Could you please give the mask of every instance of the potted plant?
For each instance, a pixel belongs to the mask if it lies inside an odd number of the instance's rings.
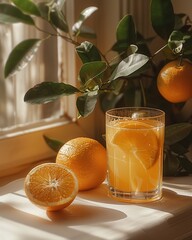
[[[187,97],[184,101],[177,100],[173,103],[166,99],[157,83],[161,68],[175,59],[179,59],[180,64],[186,59],[191,60],[192,56],[192,37],[191,22],[188,16],[184,14],[175,14],[171,1],[152,0],[150,8],[151,23],[156,34],[164,40],[164,46],[161,46],[155,53],[151,53],[148,47],[148,43],[155,39],[145,39],[136,29],[133,16],[128,14],[122,18],[118,24],[116,31],[116,41],[110,50],[117,54],[113,59],[107,59],[105,54],[100,51],[96,45],[87,40],[80,42],[76,40],[80,36],[94,35],[94,33],[84,28],[84,22],[98,9],[95,7],[88,7],[81,12],[77,21],[73,26],[69,26],[65,15],[62,9],[66,0],[56,1],[45,1],[38,4],[31,0],[11,0],[10,3],[0,3],[0,22],[12,24],[18,22],[30,25],[41,31],[37,26],[35,20],[39,18],[47,22],[53,28],[53,33],[47,33],[47,38],[43,39],[25,39],[14,48],[10,54],[5,65],[5,78],[17,73],[18,69],[21,70],[27,65],[38,50],[39,46],[45,42],[49,37],[59,37],[75,46],[76,53],[82,61],[82,65],[79,74],[80,87],[70,85],[63,82],[42,82],[27,91],[24,98],[25,102],[36,104],[43,104],[71,94],[77,94],[76,105],[80,116],[85,117],[89,115],[94,109],[98,100],[102,110],[105,111],[110,108],[121,106],[149,106],[163,109],[167,114],[167,122],[165,142],[164,175],[179,175],[192,173],[192,166],[190,152],[192,129],[191,119],[179,119],[180,110],[186,101],[192,97],[192,95]],[[56,149],[62,143],[46,138],[47,143],[52,147]],[[154,63],[154,59],[160,52],[164,54],[162,61],[157,64]],[[192,87],[191,81],[189,83],[190,87]],[[159,81],[163,81],[161,76]]]

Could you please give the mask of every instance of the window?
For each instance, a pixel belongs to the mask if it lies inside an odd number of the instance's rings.
[[[0,150],[1,154],[0,167],[0,177],[8,176],[23,170],[29,165],[36,162],[52,158],[55,154],[46,144],[43,138],[44,135],[58,139],[64,142],[69,139],[79,136],[85,135],[99,139],[102,139],[102,134],[105,130],[104,119],[104,115],[98,107],[89,117],[83,119],[77,120],[76,117],[75,96],[67,97],[47,105],[29,105],[23,102],[23,97],[27,89],[44,80],[49,81],[63,81],[74,85],[76,84],[77,74],[79,67],[79,62],[74,51],[73,46],[63,41],[53,39],[43,46],[27,68],[15,76],[13,80],[3,81],[2,76],[2,69],[0,69],[0,99],[0,126],[1,130],[0,135]],[[91,18],[89,22],[96,31],[98,36],[96,42],[101,51],[107,52],[115,41],[115,29],[120,18],[127,13],[135,14],[135,6],[139,7],[139,4],[132,0],[130,1],[125,0],[115,1],[107,0],[103,1],[91,0],[82,1],[72,0],[67,0],[67,7],[68,21],[72,24],[83,9],[89,6],[97,6],[99,9]],[[0,48],[6,44],[3,54],[7,55],[13,45],[20,40],[10,33],[13,31],[11,26],[5,28],[1,26],[0,31],[0,35],[7,36],[0,39]],[[18,23],[17,29],[21,34],[15,34],[23,39],[27,36],[40,37],[37,32],[28,28],[23,29]],[[0,60],[2,64],[4,57]]]
[[[33,27],[19,23],[19,24],[6,25],[2,24],[0,30],[1,40],[0,44],[2,61],[1,68],[1,90],[0,121],[1,137],[10,132],[13,133],[13,131],[17,132],[28,125],[31,129],[31,124],[41,124],[41,122],[54,120],[66,115],[71,115],[68,113],[70,109],[75,108],[74,101],[70,101],[74,104],[67,106],[65,99],[43,105],[32,105],[24,103],[23,98],[26,91],[31,87],[43,81],[62,81],[67,82],[69,78],[75,85],[75,75],[70,74],[75,72],[75,60],[73,52],[74,51],[73,47],[59,39],[53,37],[45,41],[40,47],[38,52],[27,67],[9,79],[3,80],[3,66],[12,48],[25,39],[34,38],[44,39],[47,35],[37,30]],[[43,21],[37,23],[38,27],[46,31],[50,31]],[[68,61],[71,63],[69,67]],[[74,118],[74,111],[73,116]]]
[[[9,79],[3,80],[2,66],[12,47],[22,40],[32,37],[39,38],[43,35],[28,26],[24,26],[20,24],[13,25],[1,25],[0,32],[0,40],[1,56],[0,63],[1,67],[0,92],[0,145],[1,158],[0,163],[0,177],[8,176],[23,170],[30,164],[40,161],[52,158],[55,154],[46,144],[42,136],[45,135],[58,139],[64,142],[69,139],[78,136],[88,135],[93,137],[95,132],[93,127],[94,119],[92,115],[86,119],[77,120],[77,115],[75,103],[75,96],[67,97],[49,104],[41,105],[30,105],[23,102],[23,98],[25,93],[29,88],[42,81],[63,81],[75,85],[77,77],[76,62],[75,54],[73,46],[66,42],[59,39],[52,39],[46,42],[27,67],[16,75]],[[78,6],[75,2],[70,0],[67,4],[68,21],[74,22],[75,10]]]

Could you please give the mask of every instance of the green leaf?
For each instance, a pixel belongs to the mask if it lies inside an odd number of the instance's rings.
[[[117,40],[115,44],[113,45],[112,50],[120,53],[127,50],[131,44],[137,43],[136,42],[136,38],[137,34],[136,33],[134,21],[132,15],[125,15],[120,21],[117,27],[116,34],[116,38]]]
[[[117,42],[112,46],[112,50],[114,51],[118,51],[116,52],[120,53],[124,52],[128,54],[126,55],[129,55],[137,52],[138,50],[138,46],[137,46],[133,44],[132,44],[128,46],[127,42]]]
[[[148,55],[146,56],[151,56],[151,53],[149,47],[154,39],[156,38],[154,37],[149,37],[145,39],[138,31],[137,33],[137,40],[136,44],[138,48],[138,51],[137,52],[141,54]]]
[[[4,75],[5,77],[6,78],[15,74],[16,72],[21,70],[30,62],[37,51],[42,41],[43,40],[37,39],[27,39],[29,40],[25,40],[18,44],[12,51],[8,57],[7,61],[5,65]]]
[[[166,127],[165,130],[165,144],[170,145],[174,144],[182,140],[187,137],[190,133],[192,129],[192,124],[188,123],[176,123],[178,124],[173,124]]]
[[[54,9],[56,10],[50,12],[50,19],[53,25],[57,28],[63,31],[63,32],[68,33],[69,31],[68,25],[66,21],[65,17],[62,12],[63,11],[59,11],[58,9]]]
[[[115,108],[117,103],[122,99],[123,95],[123,93],[121,93],[117,95],[113,92],[108,92],[110,93],[105,93],[100,95],[100,103],[102,111],[105,112],[110,109]]]
[[[141,77],[141,74],[145,72],[147,70],[151,68],[151,64],[148,60],[148,62],[142,66],[137,70],[133,72],[133,73],[128,76],[131,78],[137,78]]]
[[[81,12],[77,22],[72,26],[72,29],[74,36],[78,36],[80,32],[81,27],[85,20],[91,15],[99,8],[92,6],[90,7],[89,7],[85,9]]]
[[[149,61],[149,57],[146,56],[142,54],[133,53],[135,54],[132,54],[120,62],[117,67],[112,74],[110,78],[110,80],[114,80],[120,77],[127,77],[133,73],[138,70],[142,67]]]
[[[63,96],[67,96],[78,92],[80,91],[76,88],[68,84],[55,82],[43,82],[39,84],[28,90],[24,97],[24,101],[30,103],[35,104],[39,104],[51,102]]]
[[[170,146],[171,151],[175,153],[175,154],[179,156],[179,155],[183,155],[187,153],[188,151],[187,147],[183,146],[183,144],[177,142],[177,143],[174,144]]]
[[[124,51],[126,51],[129,46],[127,42],[122,42],[118,41],[116,42],[115,42],[111,49],[112,50],[117,52],[120,53]]]
[[[172,51],[172,52],[176,53],[180,53],[183,49],[184,42],[183,37],[183,33],[179,31],[173,31],[170,36],[168,40],[168,46]]]
[[[21,10],[14,6],[9,4],[2,3],[1,5],[0,3],[0,22],[5,23],[19,23],[19,22],[31,25],[34,25],[34,23],[33,19],[29,16],[25,14],[23,14]]]
[[[186,158],[182,158],[181,160],[181,164],[184,169],[189,173],[192,174],[192,162],[191,162]]]
[[[89,92],[84,94],[84,95],[78,97],[76,103],[77,108],[79,112],[80,116],[85,117],[86,117],[91,114],[91,111],[92,113],[94,109],[97,102],[98,94],[98,92],[96,91],[92,91],[94,92]]]
[[[107,86],[106,90],[112,90],[115,95],[119,95],[120,93],[121,92],[125,90],[125,85],[123,80],[122,79],[118,79],[118,80],[110,82],[109,85],[110,86]]]
[[[119,23],[117,27],[116,34],[116,36],[117,42],[122,43],[127,43],[127,48],[130,44],[134,44],[136,41],[136,33],[134,21],[132,15],[127,15],[123,17],[123,18]]]
[[[106,62],[100,61],[96,61],[92,62],[89,62],[84,64],[81,68],[79,73],[79,77],[81,81],[82,84],[88,83],[89,80],[89,82],[93,80],[96,81],[101,79],[104,73],[107,68]]]
[[[151,20],[152,26],[155,32],[162,38],[166,40],[170,37],[169,36],[174,29],[175,21],[175,17],[173,7],[171,1],[172,0],[151,0],[151,10],[150,8],[151,14]]]
[[[88,27],[89,26],[82,25],[79,32],[78,36],[83,37],[81,38],[86,38],[95,39],[97,36],[94,30],[93,29]]]
[[[54,8],[56,8],[61,11],[63,8],[66,1],[67,0],[56,0],[58,1],[53,1],[49,4],[52,4]]]
[[[48,21],[50,20],[49,15],[50,13],[49,8],[47,4],[47,2],[41,2],[37,4],[40,14],[42,18]]]
[[[66,0],[58,0],[57,3],[57,5],[60,10],[63,9],[64,5],[66,2]]]
[[[178,170],[180,166],[180,162],[178,158],[174,155],[173,155],[168,151],[169,152],[165,153],[163,164],[163,175],[166,176],[174,176],[178,175]]]
[[[44,135],[43,137],[45,141],[50,148],[57,153],[64,144],[64,143],[55,139],[51,138],[49,138],[49,137]]]
[[[192,52],[191,45],[192,47],[192,36],[190,34],[186,34],[180,31],[173,31],[170,36],[168,40],[168,45],[169,47],[172,51],[173,52],[177,54],[183,52],[181,53],[187,54],[191,54]]]
[[[97,61],[101,61],[101,57],[99,52],[97,48],[91,43],[87,41],[83,42],[82,42],[80,46],[76,47],[76,50],[83,63]]]
[[[39,10],[37,6],[33,1],[29,0],[11,0],[20,10],[29,14],[36,15],[36,16],[40,16],[40,14]]]

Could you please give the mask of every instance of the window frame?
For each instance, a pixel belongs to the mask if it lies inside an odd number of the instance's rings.
[[[1,154],[0,167],[0,178],[6,177],[21,172],[29,166],[37,163],[43,161],[54,161],[56,153],[48,147],[44,140],[43,135],[60,140],[60,141],[65,142],[72,138],[80,136],[84,136],[95,137],[94,122],[94,113],[90,116],[86,118],[82,119],[77,119],[77,111],[75,105],[76,97],[75,95],[66,97],[62,100],[64,106],[69,110],[66,116],[61,118],[56,121],[46,120],[41,121],[41,123],[35,124],[29,130],[28,126],[20,127],[13,132],[9,132],[0,139],[0,150]],[[66,54],[63,60],[67,63],[65,66],[67,72],[71,71],[70,72],[70,84],[75,85],[77,84],[77,74],[79,66],[75,54],[74,47],[68,43],[66,41],[63,46]],[[71,22],[76,18],[75,14],[80,4],[76,4],[74,0],[70,0],[67,8],[73,9],[69,17]],[[65,77],[66,81],[68,77],[69,76]]]
[[[43,135],[65,142],[73,138],[80,136],[85,136],[94,138],[105,144],[102,135],[105,131],[105,117],[98,104],[94,112],[89,117],[76,119],[77,112],[75,108],[71,108],[69,114],[69,118],[60,119],[59,121],[50,122],[44,126],[37,126],[29,130],[21,129],[17,134],[8,134],[6,138],[0,139],[0,150],[1,154],[0,169],[0,179],[6,179],[11,180],[12,178],[20,173],[25,173],[26,170],[39,163],[45,161],[54,161],[55,159],[56,153],[48,147],[43,138]],[[107,52],[111,46],[115,41],[115,29],[119,20],[122,16],[122,9],[124,0],[118,1],[104,0],[106,1],[88,0],[80,0],[82,1],[69,0],[69,7],[73,9],[73,12],[69,16],[71,23],[78,17],[80,12],[85,8],[89,6],[95,6],[99,8],[94,17],[89,19],[91,26],[96,30],[97,36],[95,43],[102,52]],[[81,64],[76,55],[73,46],[67,44],[64,49],[67,51],[65,62],[66,71],[70,71],[71,74],[69,83],[73,85],[77,84],[77,74],[80,68]],[[64,106],[74,105],[76,100],[75,96],[64,97]],[[74,63],[72,70],[70,68],[72,60]],[[110,3],[110,13],[108,8]]]

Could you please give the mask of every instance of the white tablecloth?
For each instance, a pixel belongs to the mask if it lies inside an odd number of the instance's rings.
[[[192,177],[180,177],[176,178],[168,178],[164,180],[163,197],[160,201],[152,203],[140,204],[130,204],[117,202],[107,196],[107,189],[105,183],[93,190],[79,193],[74,202],[66,209],[59,212],[47,212],[34,206],[26,197],[23,190],[23,179],[19,179],[4,186],[0,187],[0,240],[63,240],[67,239],[86,240],[103,240],[107,239],[120,240],[120,239],[127,240],[188,240],[192,240]]]

